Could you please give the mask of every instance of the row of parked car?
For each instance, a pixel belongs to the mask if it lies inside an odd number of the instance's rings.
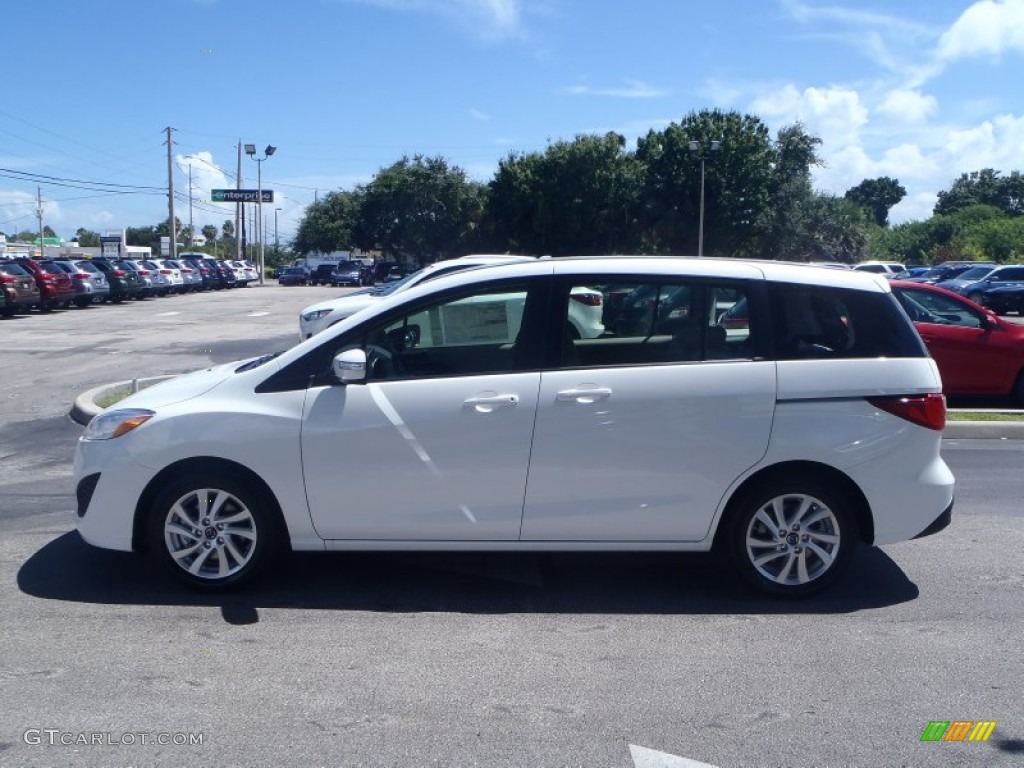
[[[197,291],[242,287],[259,278],[257,268],[249,262],[214,259],[201,254],[190,254],[177,259],[117,259],[106,257],[82,259],[38,259],[23,257],[0,259],[0,315],[9,316],[36,308],[42,311],[107,302],[119,303],[127,299],[136,299]]]
[[[401,265],[391,262],[380,261],[369,263],[357,260],[351,260],[332,264],[320,264],[311,270],[299,265],[279,268],[274,275],[281,285],[329,285],[334,287],[347,286],[372,286],[379,283],[402,279],[417,270],[409,265]]]
[[[908,267],[895,262],[873,261],[854,265],[852,269],[880,274],[890,279],[937,285],[966,297],[975,303],[990,309],[997,314],[1024,313],[1024,264],[1007,264],[999,265],[992,262],[966,261],[949,261],[930,267],[914,266]]]

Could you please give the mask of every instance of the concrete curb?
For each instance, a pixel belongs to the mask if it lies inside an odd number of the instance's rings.
[[[175,377],[179,374],[173,374],[136,379],[104,385],[87,391],[75,398],[69,416],[77,423],[84,426],[103,409],[96,405],[96,401],[101,400],[120,390],[127,389],[134,392]],[[1024,439],[1024,421],[947,421],[942,436],[946,439]],[[950,409],[950,412],[968,413],[977,412],[987,412],[983,409]],[[1018,414],[1024,411],[1000,411]]]
[[[92,418],[104,409],[95,403],[117,392],[126,389],[132,393],[169,379],[174,378],[179,374],[172,374],[122,381],[100,386],[82,393],[74,399],[69,415],[72,420],[81,425],[87,425]]]

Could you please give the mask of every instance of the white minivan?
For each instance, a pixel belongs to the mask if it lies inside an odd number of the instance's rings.
[[[951,522],[954,479],[939,453],[946,407],[936,366],[882,276],[770,262],[686,258],[588,257],[519,262],[453,273],[386,298],[282,353],[199,371],[144,390],[95,417],[78,443],[75,461],[78,530],[87,542],[105,548],[149,552],[193,587],[217,589],[245,582],[285,550],[645,550],[723,553],[750,584],[773,595],[802,596],[827,587],[842,574],[858,544],[885,544],[935,533]],[[589,339],[572,332],[571,305],[580,286],[600,294],[602,334]]]

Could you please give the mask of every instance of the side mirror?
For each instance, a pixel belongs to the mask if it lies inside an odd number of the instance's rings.
[[[365,380],[366,374],[366,354],[364,350],[357,348],[343,350],[332,359],[332,370],[337,380],[342,384],[356,383]]]

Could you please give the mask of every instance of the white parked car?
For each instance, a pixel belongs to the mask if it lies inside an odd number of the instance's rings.
[[[74,463],[78,531],[90,545],[148,552],[197,589],[234,586],[270,567],[280,550],[722,551],[751,585],[772,595],[803,596],[831,585],[846,569],[857,546],[903,541],[938,532],[951,521],[954,479],[939,452],[946,407],[937,367],[883,278],[874,275],[771,262],[614,257],[533,260],[455,272],[388,297],[285,352],[199,371],[141,391],[92,419],[78,443]],[[588,286],[615,300],[600,338],[575,338],[568,328],[574,288]]]
[[[877,261],[865,261],[853,265],[853,269],[857,271],[864,271],[882,275],[886,277],[891,277],[906,270],[905,265],[897,262]]]
[[[181,293],[185,292],[185,281],[178,264],[172,260],[168,259],[154,259],[153,262],[158,266],[160,274],[167,280],[167,285],[169,292],[176,293]]]
[[[359,311],[373,305],[386,298],[425,282],[465,269],[502,264],[534,261],[533,257],[504,255],[472,255],[453,259],[436,262],[399,280],[382,286],[354,291],[343,296],[311,305],[303,309],[299,315],[300,341],[307,339]],[[571,306],[568,321],[576,338],[594,338],[603,334],[601,293],[580,286],[574,292],[575,301]]]

